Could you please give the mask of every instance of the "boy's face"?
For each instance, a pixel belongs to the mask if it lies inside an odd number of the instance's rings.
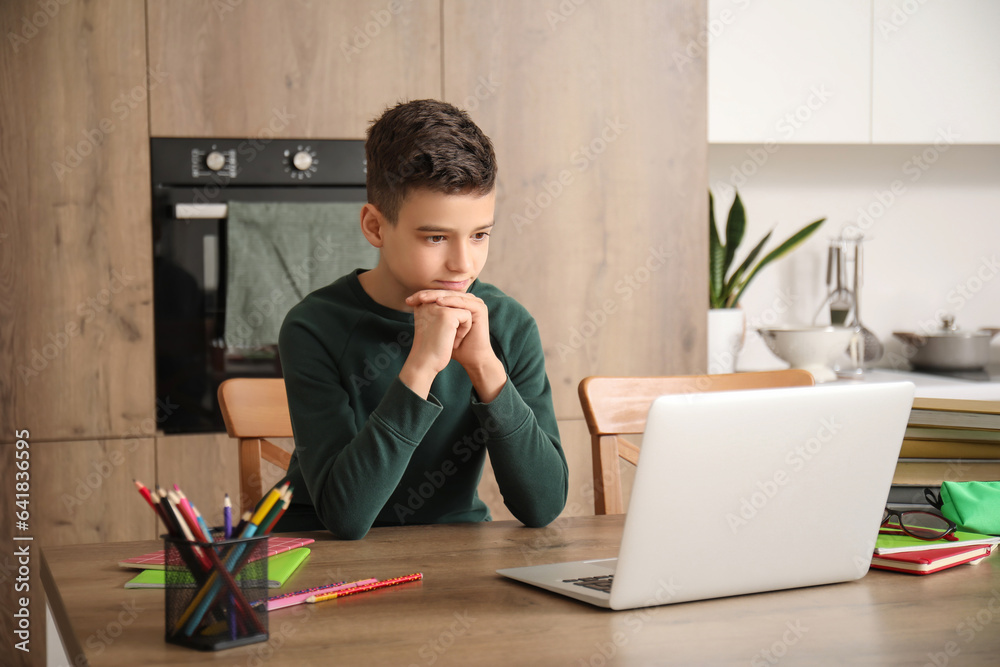
[[[424,189],[417,189],[408,193],[403,202],[395,225],[380,224],[379,244],[380,250],[379,270],[382,287],[400,301],[421,290],[453,290],[465,292],[480,273],[487,259],[490,233],[494,223],[495,191],[481,196],[470,194],[448,195]]]

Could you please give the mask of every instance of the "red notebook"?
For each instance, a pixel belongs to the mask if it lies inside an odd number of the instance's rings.
[[[988,556],[996,545],[983,545],[965,546],[878,555],[873,556],[871,567],[881,569],[914,574],[929,574],[963,564],[978,561]]]
[[[151,553],[119,561],[119,566],[127,568],[150,569],[165,569],[164,559],[165,551],[161,550]],[[268,557],[272,556],[314,543],[314,538],[299,538],[268,536]]]

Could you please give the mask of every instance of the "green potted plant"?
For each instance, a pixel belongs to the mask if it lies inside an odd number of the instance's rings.
[[[773,233],[773,228],[753,247],[742,262],[734,268],[737,251],[744,238],[746,226],[746,216],[744,207],[737,191],[728,215],[724,240],[720,237],[714,214],[714,197],[710,191],[709,224],[710,228],[709,295],[709,373],[733,372],[737,355],[742,343],[745,321],[743,312],[738,307],[739,301],[748,285],[763,267],[791,252],[817,230],[826,219],[822,218],[803,227],[758,261],[759,256]]]

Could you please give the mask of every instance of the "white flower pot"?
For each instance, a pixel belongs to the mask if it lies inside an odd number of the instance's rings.
[[[727,309],[709,309],[708,314],[708,374],[734,373],[737,359],[745,338],[745,312],[740,308],[729,308]]]

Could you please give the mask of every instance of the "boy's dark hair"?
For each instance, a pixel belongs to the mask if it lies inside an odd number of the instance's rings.
[[[376,206],[391,224],[395,224],[403,200],[411,189],[422,188],[445,194],[465,194],[486,195],[494,189],[497,172],[496,158],[490,140],[465,112],[448,103],[427,99],[401,103],[385,112],[369,126],[365,148],[367,161],[367,200]]]

